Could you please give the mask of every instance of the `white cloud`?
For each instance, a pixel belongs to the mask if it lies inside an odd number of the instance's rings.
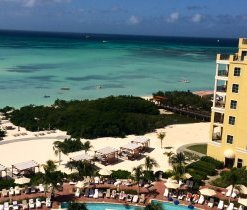
[[[179,19],[180,15],[178,12],[174,12],[170,14],[170,15],[166,20],[166,21],[171,23],[175,22]]]
[[[129,24],[134,25],[138,24],[142,21],[136,16],[132,15],[129,19],[128,22]]]
[[[11,3],[9,2],[21,4],[22,6],[27,7],[33,7],[37,5],[40,5],[50,3],[54,3],[69,2],[73,0],[0,0],[0,2],[6,2]]]
[[[192,16],[191,21],[195,23],[198,23],[202,21],[203,19],[203,15],[198,13],[199,14],[194,14],[196,15]]]

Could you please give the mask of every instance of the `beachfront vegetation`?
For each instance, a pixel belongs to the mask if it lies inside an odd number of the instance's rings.
[[[159,166],[156,160],[148,156],[146,156],[144,162],[143,166],[144,166],[147,171],[151,171],[154,167],[158,167]]]
[[[122,96],[114,97],[109,97],[95,100],[73,101],[56,100],[54,104],[48,107],[42,106],[36,106],[32,105],[26,106],[14,111],[8,115],[13,123],[18,126],[24,127],[28,130],[32,131],[52,129],[56,128],[65,131],[73,137],[93,138],[110,136],[115,137],[123,137],[126,135],[132,134],[141,135],[153,131],[157,128],[176,123],[187,123],[196,122],[196,120],[177,115],[160,115],[157,107],[153,103],[138,97],[128,96]]]
[[[164,100],[160,102],[165,105],[175,107],[179,107],[184,108],[184,107],[196,110],[211,111],[212,103],[210,97],[201,97],[192,93],[193,92],[187,91],[167,91],[165,92],[159,91],[155,93],[153,93],[153,96],[160,96],[164,97]]]
[[[128,170],[124,170],[118,169],[120,170],[112,170],[111,177],[115,179],[129,179],[131,176],[131,172],[127,171]]]
[[[0,129],[0,138],[3,137],[5,137],[6,133],[5,131]]]
[[[157,134],[157,136],[160,140],[161,145],[161,149],[163,146],[163,141],[166,135],[166,133],[165,132],[161,132]]]
[[[78,172],[79,177],[88,176],[95,176],[97,174],[97,170],[96,166],[88,161],[71,161],[67,163],[69,164],[68,165],[70,169],[76,169]]]

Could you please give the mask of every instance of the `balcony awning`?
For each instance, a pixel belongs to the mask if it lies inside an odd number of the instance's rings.
[[[232,149],[228,149],[224,151],[224,156],[225,158],[234,159],[235,157],[235,153]]]

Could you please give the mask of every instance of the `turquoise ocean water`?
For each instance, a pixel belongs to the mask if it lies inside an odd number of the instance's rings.
[[[50,104],[57,99],[89,99],[121,94],[143,96],[150,95],[154,92],[160,90],[200,90],[213,88],[215,68],[215,58],[217,53],[231,53],[236,52],[237,40],[231,39],[216,39],[194,38],[162,37],[129,36],[109,35],[81,34],[20,32],[0,31],[0,107],[8,105],[17,107],[29,104]],[[180,80],[188,80],[190,83],[184,83]]]

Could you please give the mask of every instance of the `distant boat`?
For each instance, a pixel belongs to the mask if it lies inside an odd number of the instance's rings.
[[[190,83],[190,81],[185,79],[181,80],[179,80],[179,82],[184,83]]]
[[[109,41],[104,40],[101,42],[106,43]]]
[[[102,89],[102,86],[101,85],[97,85],[96,88],[97,89]]]
[[[44,98],[50,98],[50,96],[48,95],[44,95]]]
[[[218,38],[217,42],[219,43],[220,41]]]
[[[63,90],[70,90],[70,88],[68,87],[63,87],[59,89]]]

